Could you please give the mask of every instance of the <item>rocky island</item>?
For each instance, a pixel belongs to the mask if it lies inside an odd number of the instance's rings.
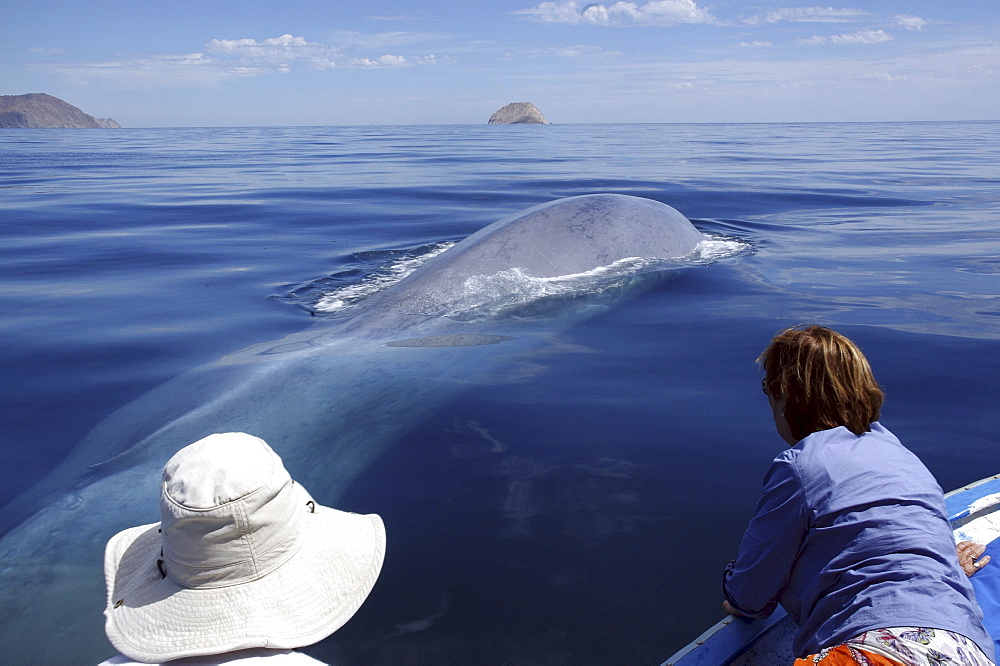
[[[42,93],[32,93],[20,95],[0,95],[0,129],[13,128],[120,128],[119,124],[111,118],[96,118],[85,113],[78,108],[52,96]]]
[[[539,109],[533,103],[525,102],[508,104],[494,113],[489,120],[487,124],[550,124]]]

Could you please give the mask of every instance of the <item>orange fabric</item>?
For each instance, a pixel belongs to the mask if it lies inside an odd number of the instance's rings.
[[[835,647],[807,657],[796,659],[793,666],[809,666],[815,664],[826,666],[906,666],[903,663],[871,652],[845,645]]]

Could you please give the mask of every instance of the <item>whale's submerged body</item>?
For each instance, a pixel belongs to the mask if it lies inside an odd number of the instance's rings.
[[[48,478],[6,510],[21,517],[0,541],[0,628],[11,663],[57,663],[71,654],[82,662],[106,658],[112,651],[103,634],[101,613],[105,602],[102,565],[104,542],[121,528],[158,521],[159,478],[163,464],[178,449],[212,432],[243,431],[262,437],[280,454],[291,473],[321,502],[335,504],[352,479],[426,415],[473,382],[486,381],[514,359],[545,343],[546,336],[603,308],[602,302],[575,297],[546,308],[546,293],[508,288],[515,284],[546,285],[577,275],[609,274],[599,287],[617,293],[633,276],[615,266],[627,261],[676,259],[691,256],[705,237],[680,213],[664,204],[636,197],[606,194],[572,197],[537,206],[489,225],[426,263],[393,286],[363,301],[349,316],[273,342],[259,344],[183,374],[118,410],[95,428]]]

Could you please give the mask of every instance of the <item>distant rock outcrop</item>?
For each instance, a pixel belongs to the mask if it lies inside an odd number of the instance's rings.
[[[115,120],[108,118],[95,118],[85,113],[78,108],[52,96],[42,93],[32,93],[21,95],[0,95],[0,128],[121,128]]]
[[[541,111],[532,103],[525,102],[508,104],[494,113],[489,120],[488,124],[550,124],[543,115]]]

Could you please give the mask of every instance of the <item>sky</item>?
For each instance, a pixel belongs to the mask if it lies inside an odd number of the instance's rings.
[[[993,0],[850,0],[834,5],[758,0],[649,0],[599,2],[516,0],[233,0],[109,1],[0,0],[0,94],[50,93],[97,117],[112,117],[125,127],[216,126],[481,124],[508,102],[533,102],[552,123],[795,122],[966,120],[1000,120],[1000,2]]]

